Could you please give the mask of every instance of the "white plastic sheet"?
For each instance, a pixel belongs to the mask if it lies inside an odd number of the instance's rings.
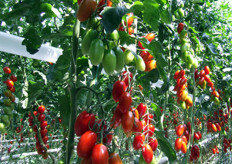
[[[39,49],[39,50],[37,53],[33,54],[28,53],[26,49],[26,46],[22,45],[22,42],[24,38],[9,34],[2,32],[0,32],[0,51],[2,51],[8,53],[14,54],[30,58],[41,60],[49,62],[56,63],[57,60],[60,55],[62,55],[62,52],[63,50],[53,47],[43,44]]]

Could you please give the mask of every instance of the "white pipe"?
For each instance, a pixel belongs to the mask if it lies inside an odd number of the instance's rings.
[[[18,55],[30,58],[41,60],[49,62],[56,63],[57,60],[60,55],[62,55],[62,52],[63,50],[53,47],[43,44],[40,47],[38,52],[34,54],[30,54],[26,49],[26,46],[22,45],[22,42],[24,38],[9,34],[8,33],[0,32],[0,51]]]

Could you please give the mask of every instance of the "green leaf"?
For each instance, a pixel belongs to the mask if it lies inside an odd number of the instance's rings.
[[[85,67],[86,69],[89,65],[88,64],[88,57],[83,56],[78,58],[77,57],[77,62],[76,66],[77,70],[77,74],[81,73],[82,69],[83,71]]]
[[[140,13],[140,12],[144,10],[144,7],[142,2],[138,1],[136,1],[136,3],[135,1],[131,7],[128,12],[132,12],[136,15]]]
[[[171,14],[170,14],[168,9],[167,9],[161,12],[161,21],[164,23],[170,24],[171,22]]]
[[[160,108],[155,104],[153,103],[151,103],[151,107],[155,113],[157,120],[158,118],[158,121],[161,116]]]
[[[28,103],[29,106],[31,102],[32,102],[39,96],[43,93],[44,83],[42,82],[35,82],[30,80],[28,83],[29,83],[28,92],[29,97],[27,98],[29,98]]]
[[[102,18],[102,23],[107,33],[112,33],[119,25],[122,19],[123,15],[125,15],[127,13],[127,9],[122,7],[115,7],[117,8],[111,7],[105,7],[103,11],[101,12]]]
[[[135,43],[133,38],[132,37],[131,38],[129,34],[123,31],[120,31],[118,32],[120,37],[118,38],[120,38],[120,42],[122,46],[127,45],[134,44]]]
[[[146,74],[145,73],[145,77],[144,75],[143,78],[153,83],[155,83],[159,80],[160,76],[159,71],[157,69],[153,69],[153,70]]]
[[[160,147],[162,152],[164,152],[164,153],[168,158],[170,163],[174,162],[176,159],[176,155],[175,151],[172,147],[172,146],[169,141],[165,138],[163,133],[159,131],[155,131],[156,136]]]
[[[154,31],[158,31],[158,27],[159,23],[158,23],[160,16],[159,11],[159,7],[160,5],[154,0],[145,0],[144,3],[144,10],[145,8],[144,12],[143,17],[144,15],[144,22],[145,22],[149,25],[151,26]]]
[[[70,51],[66,50],[64,50],[63,53],[64,54],[60,56],[57,61],[55,65],[55,69],[62,70],[67,69],[70,65],[70,57],[69,53],[72,53]]]
[[[22,45],[25,45],[27,50],[30,54],[34,54],[34,53],[38,52],[38,50],[40,47],[42,43],[42,40],[38,33],[36,29],[32,27],[30,27],[24,35],[25,39],[22,41]]]

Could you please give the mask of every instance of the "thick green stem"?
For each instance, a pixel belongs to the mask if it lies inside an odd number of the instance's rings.
[[[74,124],[76,116],[76,105],[77,107],[76,99],[77,101],[76,92],[76,84],[77,80],[76,71],[76,61],[78,54],[78,41],[80,28],[80,24],[79,20],[76,20],[73,32],[73,47],[71,56],[71,60],[70,77],[70,85],[69,89],[70,99],[70,114],[69,119],[68,134],[68,138],[67,142],[66,149],[65,163],[68,164],[70,163],[71,155],[72,157],[72,152],[74,145]]]

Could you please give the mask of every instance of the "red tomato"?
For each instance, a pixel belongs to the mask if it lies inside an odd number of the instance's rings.
[[[41,114],[38,116],[38,120],[41,122],[45,120],[45,114]]]
[[[221,131],[221,125],[220,127],[219,123],[217,123],[215,124],[218,131]]]
[[[122,162],[119,155],[116,153],[114,152],[110,154],[109,159],[109,164],[122,164]]]
[[[205,66],[204,69],[206,75],[208,75],[210,72],[210,68],[207,66]]]
[[[187,146],[187,141],[188,141],[186,136],[183,136],[181,137],[182,139],[185,143]]]
[[[6,74],[10,74],[11,73],[11,69],[9,67],[5,66],[3,69],[3,70]]]
[[[150,42],[155,38],[155,34],[154,33],[150,33],[148,34],[147,34],[145,38]]]
[[[45,110],[45,107],[42,105],[41,104],[38,108],[38,112],[41,114],[43,114]]]
[[[43,120],[40,125],[40,126],[42,129],[46,127],[48,125],[47,121]]]
[[[142,122],[137,118],[135,116],[135,123],[133,125],[133,132],[142,132],[143,128]]]
[[[155,137],[155,139],[151,139],[150,137],[149,142],[149,144],[151,147],[153,151],[157,151],[156,150],[158,146],[158,141]]]
[[[177,30],[179,34],[181,33],[184,28],[184,23],[179,23],[178,26]]]
[[[181,149],[182,153],[186,154],[187,150],[187,146],[185,142],[183,140],[182,143]]]
[[[92,157],[92,164],[108,164],[109,155],[108,150],[106,146],[102,144],[98,144],[94,146],[92,152],[91,159]]]
[[[121,123],[123,113],[121,113],[119,106],[118,104],[114,112],[114,114],[111,121],[111,126],[113,126],[113,128],[117,128]]]
[[[6,85],[11,88],[12,87],[14,86],[14,82],[12,80],[8,79],[6,82]]]
[[[45,137],[48,131],[45,127],[44,129],[41,129],[41,134],[43,138],[44,135]]]
[[[205,75],[204,77],[207,83],[210,83],[211,81],[210,77],[208,76],[210,75]]]
[[[150,124],[148,126],[147,125],[145,129],[144,132],[145,130],[145,135],[147,135],[147,130],[148,132],[148,136],[150,136],[151,137],[154,133],[155,129],[154,125]]]
[[[200,151],[198,146],[196,145],[194,145],[191,149],[191,155],[193,160],[197,160],[198,159],[200,155]]]
[[[179,151],[181,149],[183,141],[182,138],[177,138],[175,141],[175,147],[176,151]]]
[[[137,109],[139,113],[140,117],[144,117],[142,116],[146,113],[147,107],[145,104],[141,103],[140,103],[137,108]]]
[[[154,116],[153,115],[149,113],[149,114],[143,117],[145,121],[145,122],[150,124],[150,123]],[[148,121],[149,118],[149,123]]]
[[[132,130],[134,122],[134,116],[132,112],[131,111],[127,111],[127,112],[123,114],[122,119],[122,125],[124,132],[130,132]]]
[[[205,71],[203,70],[201,70],[199,74],[200,77],[205,77]]]
[[[127,87],[124,81],[121,81],[119,80],[115,82],[113,86],[112,94],[113,98],[115,101],[116,102],[118,102],[122,94],[125,92]]]
[[[178,79],[178,75],[180,71],[181,70],[177,70],[174,75],[174,79],[177,80]]]
[[[182,76],[183,78],[185,74],[185,70],[181,70],[178,75],[177,78],[178,79],[182,78]]]
[[[211,127],[213,131],[213,132],[217,132],[217,128],[215,124],[212,124]]]
[[[74,129],[77,136],[81,136],[83,134],[87,131],[90,130],[89,127],[92,128],[94,124],[95,120],[95,118],[94,114],[91,114],[86,111],[82,111],[84,112],[80,113],[76,119]]]
[[[15,75],[11,75],[10,78],[13,82],[16,82],[17,81],[17,77]]]
[[[96,143],[97,139],[97,134],[89,130],[87,131],[80,137],[77,147],[77,155],[82,158],[86,158],[91,156],[92,151]]]
[[[144,160],[148,163],[150,163],[152,161],[153,157],[153,152],[151,146],[149,144],[145,144],[142,148],[142,155]]]
[[[155,60],[151,60],[144,63],[146,64],[145,72],[148,72],[154,69],[156,69],[157,65],[156,66],[156,61]]]
[[[109,0],[107,0],[107,4],[105,5],[105,0],[100,0],[100,1],[97,6],[98,12],[100,13],[103,9],[105,6],[113,7],[112,6],[112,2]]]
[[[15,91],[15,87],[8,87],[8,88],[13,94]]]
[[[134,29],[132,27],[128,27],[128,31],[129,35],[132,35],[134,33]]]
[[[126,113],[130,108],[132,103],[132,99],[130,93],[126,92],[124,92],[121,96],[119,100],[119,106],[120,110],[122,113]]]
[[[48,140],[48,136],[44,136],[42,139],[44,143],[45,144],[46,144]]]
[[[176,129],[176,133],[178,137],[179,135],[179,137],[183,135],[184,131],[184,129],[185,129],[183,125],[178,125]]]
[[[97,5],[95,0],[83,0],[80,4],[77,14],[77,17],[81,23],[82,22],[85,21],[91,17],[92,12],[96,10]]]
[[[133,142],[133,147],[135,150],[139,150],[142,146],[145,140],[145,137],[143,133],[138,134],[140,135],[135,135]]]
[[[212,148],[212,153],[215,154],[216,154],[216,149],[214,148]]]

